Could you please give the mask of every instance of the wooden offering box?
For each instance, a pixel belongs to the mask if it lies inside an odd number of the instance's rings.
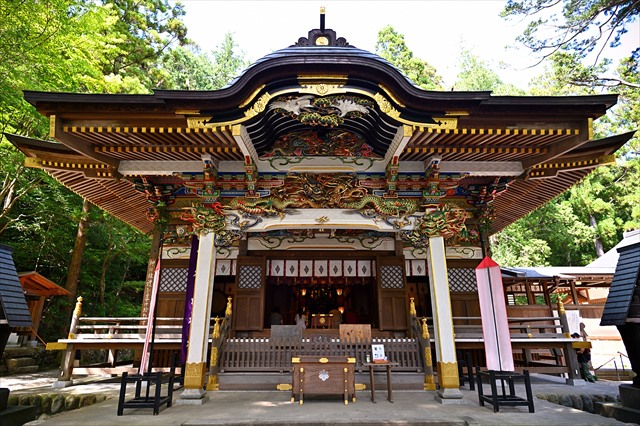
[[[293,370],[293,377],[291,402],[294,402],[296,395],[298,395],[300,404],[303,405],[304,394],[310,394],[314,395],[323,394],[342,394],[344,398],[344,404],[347,405],[350,398],[355,402],[355,369],[356,359],[344,356],[329,356],[325,357],[309,356],[302,356],[292,358]]]

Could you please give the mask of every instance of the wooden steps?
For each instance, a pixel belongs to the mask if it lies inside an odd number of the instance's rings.
[[[291,385],[292,381],[292,373],[258,373],[230,372],[230,373],[219,373],[219,390],[259,390],[263,391],[270,390],[285,390],[283,389],[278,389],[278,385],[286,384]],[[422,373],[399,372],[392,372],[392,379],[393,390],[423,390],[424,376]],[[370,388],[368,370],[356,371],[355,381],[357,385],[365,385],[367,392]],[[376,388],[378,391],[386,389],[386,377],[383,370],[376,372],[374,377]],[[359,386],[356,388],[361,390]]]

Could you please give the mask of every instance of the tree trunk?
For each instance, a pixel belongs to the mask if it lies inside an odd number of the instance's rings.
[[[596,231],[594,238],[594,243],[597,256],[600,257],[604,255],[604,252],[603,245],[597,233],[597,224],[596,220],[594,216],[590,214],[589,217],[590,226]]]
[[[72,294],[68,296],[68,302],[64,309],[65,313],[64,318],[68,318],[70,319],[72,310],[75,305],[78,281],[82,260],[86,244],[86,234],[85,229],[87,226],[91,204],[86,199],[83,200],[82,213],[78,226],[76,238],[68,270],[68,273],[65,288]],[[66,328],[68,324],[64,324],[64,328]]]

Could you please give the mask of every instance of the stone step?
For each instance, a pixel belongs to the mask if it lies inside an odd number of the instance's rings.
[[[5,359],[5,363],[9,371],[13,371],[18,368],[23,367],[37,365],[36,359],[28,357],[22,358],[9,358]]]
[[[31,366],[27,366],[19,367],[14,370],[10,371],[10,373],[15,374],[27,374],[34,373],[38,371],[38,366],[36,365],[29,365]]]
[[[5,348],[4,355],[5,358],[15,358],[30,357],[34,356],[35,352],[34,348],[22,347],[15,348]]]
[[[292,377],[291,373],[257,373],[235,372],[219,373],[219,384],[220,390],[276,390],[279,384],[291,384]],[[424,376],[422,373],[413,373],[399,372],[397,373],[392,373],[392,386],[394,390],[423,390]],[[377,389],[386,389],[386,377],[382,370],[376,372],[374,376],[375,384]],[[368,390],[370,386],[369,381],[369,374],[368,373],[355,373],[355,380],[357,384],[365,384]]]

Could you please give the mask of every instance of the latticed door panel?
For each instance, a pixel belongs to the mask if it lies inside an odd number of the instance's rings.
[[[405,293],[406,281],[406,276],[404,268],[404,257],[379,257],[376,263],[377,267],[378,287],[379,321],[381,330],[407,330],[408,318],[407,302]]]
[[[264,305],[265,257],[248,256],[246,257],[238,257],[236,281],[236,297],[233,322],[235,331],[260,331],[263,329]]]

